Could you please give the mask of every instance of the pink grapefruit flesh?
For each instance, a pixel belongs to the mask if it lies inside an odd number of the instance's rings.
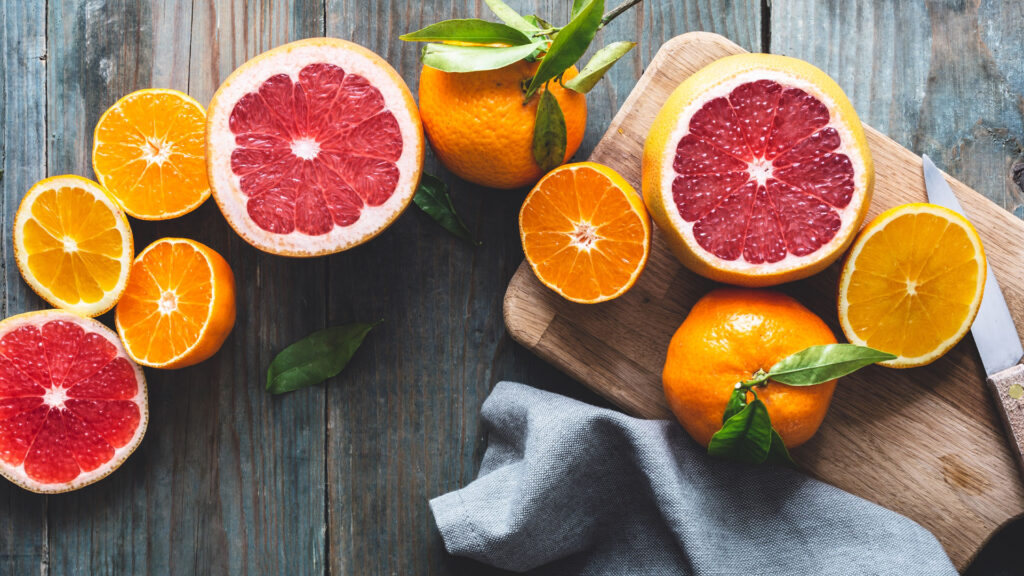
[[[359,244],[385,229],[409,203],[418,181],[424,149],[418,112],[407,87],[394,70],[373,53],[354,44],[334,39],[312,39],[281,46],[247,62],[227,79],[211,103],[208,128],[208,161],[215,196],[230,224],[249,242],[266,251],[295,256],[307,256],[335,252]]]
[[[0,322],[0,473],[18,485],[35,492],[52,493],[73,490],[101,479],[119,466],[138,445],[146,428],[148,410],[145,381],[141,370],[128,358],[114,333],[98,322],[60,311],[44,311],[19,315]]]

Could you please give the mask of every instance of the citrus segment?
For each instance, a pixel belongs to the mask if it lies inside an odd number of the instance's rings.
[[[232,227],[254,246],[269,252],[297,256],[306,256],[336,252],[366,241],[387,227],[407,206],[418,182],[424,152],[419,114],[404,82],[387,63],[363,47],[340,40],[321,38],[300,41],[271,50],[242,65],[223,83],[211,103],[208,127],[208,158],[214,196]]]
[[[210,194],[205,161],[205,134],[206,112],[198,102],[182,92],[166,89],[143,89],[122,97],[101,116],[95,128],[92,156],[93,167],[99,182],[107,188],[127,213],[139,219],[160,220],[180,216],[197,208]]]
[[[26,193],[16,214],[13,233],[15,257],[23,277],[36,293],[52,305],[86,316],[95,316],[107,311],[115,305],[127,282],[133,250],[131,230],[122,211],[102,187],[91,181],[77,176],[65,175],[45,179],[37,183]]]
[[[839,318],[843,330],[850,342],[868,346],[897,355],[897,359],[881,363],[891,367],[911,367],[930,363],[943,355],[965,335],[974,320],[983,295],[986,273],[986,260],[980,239],[971,224],[960,215],[942,207],[929,204],[907,204],[886,211],[867,226],[852,247],[840,279],[839,298]]]
[[[0,322],[0,473],[17,484],[32,491],[48,493],[73,490],[99,480],[118,467],[138,445],[145,430],[148,413],[145,382],[142,371],[128,359],[115,334],[98,322],[59,311],[42,311],[15,316]]]
[[[618,174],[606,166],[588,162],[565,165],[555,169],[539,182],[525,200],[519,218],[521,237],[526,257],[540,281],[570,301],[589,303],[606,301],[625,293],[635,282],[646,262],[650,243],[650,227],[642,202],[632,187]]]
[[[235,318],[234,277],[229,265],[219,254],[201,243],[182,238],[165,238],[156,241],[140,253],[133,264],[131,279],[123,297],[116,310],[115,325],[129,355],[141,365],[160,368],[180,368],[201,362],[217,352],[232,329]]]
[[[804,62],[790,58],[747,53],[721,59],[694,74],[677,88],[658,116],[645,144],[643,171],[644,196],[653,218],[666,233],[670,246],[684,264],[712,279],[746,285],[769,285],[805,277],[829,265],[852,240],[869,205],[874,173],[859,119],[837,85],[821,71]]]

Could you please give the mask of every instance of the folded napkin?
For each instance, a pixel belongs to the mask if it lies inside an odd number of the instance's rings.
[[[482,419],[488,431],[488,444],[478,479],[462,489],[433,499],[430,504],[447,551],[505,569],[540,575],[684,575],[764,574],[835,575],[890,574],[903,576],[957,574],[934,535],[903,516],[784,467],[742,465],[709,458],[675,422],[640,420],[516,383],[499,382],[483,406]]]

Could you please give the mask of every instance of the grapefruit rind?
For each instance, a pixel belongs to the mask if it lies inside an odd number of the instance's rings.
[[[944,207],[928,203],[913,203],[897,206],[885,211],[868,224],[855,240],[845,260],[839,281],[838,300],[838,315],[841,328],[850,343],[865,346],[871,345],[854,328],[849,319],[850,304],[847,296],[853,274],[856,270],[856,261],[865,245],[891,222],[901,217],[913,214],[929,213],[947,220],[950,224],[962,227],[975,250],[978,267],[975,296],[958,330],[929,353],[913,357],[901,355],[894,359],[878,363],[889,368],[911,368],[927,365],[941,357],[961,341],[970,329],[977,315],[983,297],[987,271],[987,261],[980,237],[972,224],[963,216]]]
[[[59,310],[43,310],[19,314],[0,321],[0,338],[12,331],[27,325],[35,325],[40,326],[52,320],[58,320],[78,324],[84,331],[100,334],[117,349],[117,357],[126,359],[133,369],[139,389],[131,400],[140,407],[140,421],[130,441],[123,446],[115,449],[114,456],[107,462],[90,472],[83,472],[71,482],[59,484],[46,484],[30,479],[25,472],[23,463],[18,466],[11,466],[0,459],[0,474],[12,482],[25,489],[39,494],[52,494],[73,491],[94,483],[104,478],[119,468],[138,447],[146,431],[148,423],[148,397],[145,376],[140,366],[131,361],[116,334],[107,327],[98,321]]]
[[[409,206],[419,182],[425,151],[423,129],[415,100],[401,76],[381,57],[358,44],[335,38],[312,38],[286,44],[258,55],[237,68],[222,84],[212,98],[207,115],[207,165],[213,196],[229,224],[243,239],[258,249],[275,254],[298,257],[311,257],[339,252],[366,242],[384,231]],[[349,226],[336,226],[324,236],[310,236],[296,230],[286,234],[276,234],[260,228],[249,216],[246,209],[247,196],[241,190],[240,179],[231,169],[231,154],[237,146],[229,122],[234,105],[245,95],[256,90],[271,76],[287,72],[294,82],[303,67],[316,63],[327,63],[339,66],[347,73],[363,76],[383,95],[386,109],[394,115],[400,128],[403,150],[396,164],[400,174],[395,190],[387,201],[376,207],[366,206],[357,222]]]
[[[769,286],[805,278],[822,270],[839,258],[853,240],[869,208],[874,182],[874,169],[863,127],[852,105],[836,82],[821,70],[799,59],[767,54],[739,54],[719,59],[693,74],[678,86],[660,110],[645,141],[642,163],[642,192],[651,217],[665,233],[666,240],[675,256],[690,269],[713,280],[749,287]],[[712,99],[728,95],[739,85],[763,79],[774,80],[786,87],[799,88],[821,101],[831,112],[828,126],[837,129],[843,142],[837,151],[847,156],[853,165],[856,191],[847,206],[836,210],[842,218],[842,226],[831,240],[806,256],[787,255],[783,260],[769,265],[748,263],[741,259],[730,261],[715,257],[698,245],[693,232],[694,223],[683,220],[673,200],[672,183],[676,175],[673,165],[677,143],[687,134],[692,116]]]
[[[98,165],[97,157],[100,153],[102,142],[100,135],[101,128],[108,115],[117,111],[127,102],[142,95],[153,94],[165,94],[174,96],[184,103],[195,107],[202,116],[206,116],[206,111],[200,103],[186,93],[171,89],[149,88],[135,91],[122,97],[103,113],[97,122],[93,132],[93,145],[91,153],[91,161],[97,180],[102,185],[106,187],[109,176],[100,170],[95,170]],[[137,219],[153,221],[171,219],[185,215],[193,211],[203,204],[211,195],[209,186],[200,191],[196,201],[177,211],[154,213],[147,213],[132,209],[124,203],[124,201],[111,191],[110,194],[125,213]]]
[[[194,342],[182,352],[174,357],[162,362],[154,362],[138,355],[132,350],[130,338],[126,338],[120,315],[115,314],[115,325],[120,341],[124,343],[124,349],[128,357],[138,364],[146,367],[162,369],[176,369],[194,365],[207,359],[217,352],[234,325],[236,306],[233,291],[217,293],[217,282],[212,280],[218,275],[215,267],[221,268],[221,274],[230,279],[232,290],[234,285],[233,273],[228,265],[218,253],[198,242],[185,238],[164,238],[153,242],[138,255],[133,263],[142,261],[149,252],[160,244],[184,243],[190,246],[203,256],[203,261],[207,265],[211,280],[211,302],[201,329]],[[213,326],[218,306],[230,307],[230,314],[223,326]],[[197,350],[211,331],[216,331],[217,345],[203,351],[197,355]],[[219,258],[222,262],[212,262],[213,257]]]
[[[23,198],[16,213],[13,228],[13,240],[15,260],[22,277],[38,296],[53,306],[86,317],[98,316],[112,309],[119,300],[127,284],[134,252],[133,237],[129,223],[124,213],[112,195],[100,185],[93,181],[76,175],[59,175],[44,179],[33,185]],[[94,303],[71,303],[59,298],[47,287],[40,282],[31,271],[28,261],[29,255],[24,246],[24,227],[31,218],[31,206],[42,193],[64,187],[74,187],[84,190],[110,209],[122,238],[122,246],[121,271],[114,290],[107,292],[102,299]]]

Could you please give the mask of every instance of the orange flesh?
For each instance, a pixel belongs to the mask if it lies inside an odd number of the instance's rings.
[[[556,288],[568,298],[583,301],[590,301],[617,294],[630,284],[638,266],[643,263],[647,230],[644,218],[626,196],[629,192],[617,187],[607,176],[592,168],[584,166],[557,171],[543,180],[524,205],[521,220],[524,250],[543,283]]]
[[[213,280],[210,266],[205,255],[186,242],[164,242],[154,246],[134,263],[127,288],[118,306],[118,322],[123,330],[122,337],[126,346],[131,349],[134,356],[152,364],[166,363],[182,355],[196,345],[206,325],[213,299]]]
[[[30,217],[24,226],[24,246],[28,256],[28,266],[32,274],[57,297],[69,303],[81,302],[92,303],[100,301],[108,291],[114,290],[121,273],[120,259],[123,255],[122,237],[115,219],[109,208],[87,191],[77,187],[63,187],[44,192],[32,203]]]

